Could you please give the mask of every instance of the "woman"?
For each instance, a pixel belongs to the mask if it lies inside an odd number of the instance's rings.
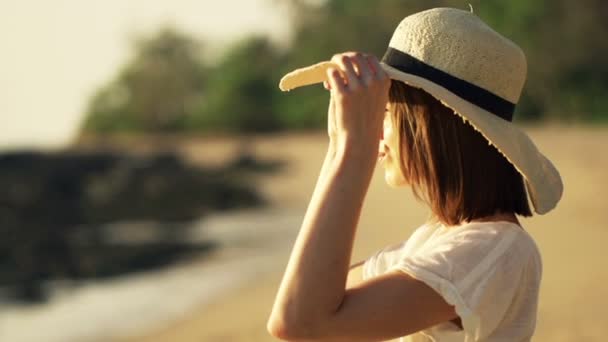
[[[331,93],[328,120],[329,145],[327,155],[281,284],[268,323],[268,332],[281,339],[295,341],[381,341],[407,336],[414,341],[529,341],[534,331],[542,264],[536,244],[519,223],[517,216],[531,216],[527,194],[537,213],[543,214],[554,208],[562,195],[562,183],[558,172],[526,135],[511,123],[513,111],[525,82],[526,68],[525,56],[517,46],[491,29],[470,12],[438,7],[406,17],[397,28],[381,63],[373,56],[352,52],[334,55],[330,62],[299,70],[283,79],[281,87],[287,89],[323,81]],[[358,219],[377,159],[384,163],[386,182],[392,186],[410,186],[417,197],[429,205],[433,216],[415,231],[409,239],[383,248],[362,263],[349,266]]]

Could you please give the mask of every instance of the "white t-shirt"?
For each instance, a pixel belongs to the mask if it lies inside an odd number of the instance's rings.
[[[363,266],[363,278],[368,279],[393,270],[400,270],[427,284],[443,297],[456,311],[462,322],[463,330],[451,322],[445,322],[403,338],[399,341],[469,342],[474,341],[530,341],[535,330],[539,289],[542,273],[542,263],[538,247],[530,235],[518,225],[504,221],[493,222],[475,222],[447,228],[439,223],[428,223],[420,227],[405,241],[383,248],[367,259]]]

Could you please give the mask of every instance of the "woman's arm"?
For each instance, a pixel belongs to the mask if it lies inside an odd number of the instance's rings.
[[[287,326],[292,322],[298,322],[298,328],[314,329],[318,318],[331,316],[340,306],[344,298],[346,281],[357,224],[365,195],[368,188],[376,161],[375,154],[370,154],[365,147],[360,147],[355,143],[346,143],[329,149],[322,171],[302,224],[276,298],[268,325],[269,330],[276,332],[279,336],[284,334],[281,330],[289,330],[292,335],[295,328]],[[314,332],[297,333],[303,335],[314,335]]]
[[[330,105],[328,124],[330,143],[325,161],[282,280],[268,325],[270,331],[284,330],[289,322],[298,322],[298,326],[314,330],[314,321],[333,314],[343,301],[347,276],[356,228],[363,203],[375,166],[385,106],[388,99],[388,88],[390,82],[384,73],[373,74],[367,59],[358,53],[351,58],[345,55],[333,57],[343,70],[330,70],[328,75],[332,95]],[[375,59],[375,69],[381,72],[379,65]]]

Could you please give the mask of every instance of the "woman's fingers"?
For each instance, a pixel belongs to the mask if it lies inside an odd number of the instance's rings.
[[[345,89],[345,85],[341,75],[340,76],[340,72],[337,69],[333,68],[328,68],[327,70],[328,82],[331,89],[336,91],[340,93],[343,93]]]
[[[353,90],[357,90],[361,84],[366,87],[373,84],[375,80],[385,80],[387,77],[386,73],[379,63],[378,59],[374,56],[357,52],[347,52],[334,55],[331,60],[335,63],[339,65],[346,84],[346,89]],[[329,90],[330,83],[326,84],[324,82],[324,87]]]
[[[337,54],[332,57],[332,61],[340,66],[340,67],[344,73],[345,83],[346,81],[346,87],[353,90],[358,88],[359,84],[358,76],[354,68],[353,63],[348,55],[344,54]]]
[[[323,80],[323,85],[326,90],[331,90],[331,87],[327,80],[325,80],[324,82]]]
[[[383,80],[387,78],[388,76],[380,64],[378,60],[375,56],[367,56],[367,60],[370,66],[374,71],[374,77],[379,80]]]
[[[351,58],[356,64],[358,70],[358,74],[361,81],[364,85],[369,85],[372,81],[374,77],[373,73],[369,65],[367,58],[367,56],[360,53],[352,53]]]

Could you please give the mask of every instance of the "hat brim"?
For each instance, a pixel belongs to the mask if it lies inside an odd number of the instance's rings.
[[[380,64],[391,79],[401,81],[413,87],[422,89],[436,98],[446,106],[450,108],[465,121],[482,134],[490,144],[494,146],[518,171],[524,177],[529,197],[536,213],[544,214],[555,208],[563,193],[563,184],[559,173],[551,161],[540,152],[527,134],[511,123],[465,100],[443,87],[421,77],[403,72],[384,63]],[[313,67],[306,77],[306,82],[290,88],[292,89],[298,86],[318,83],[325,80],[325,73],[315,72]]]

